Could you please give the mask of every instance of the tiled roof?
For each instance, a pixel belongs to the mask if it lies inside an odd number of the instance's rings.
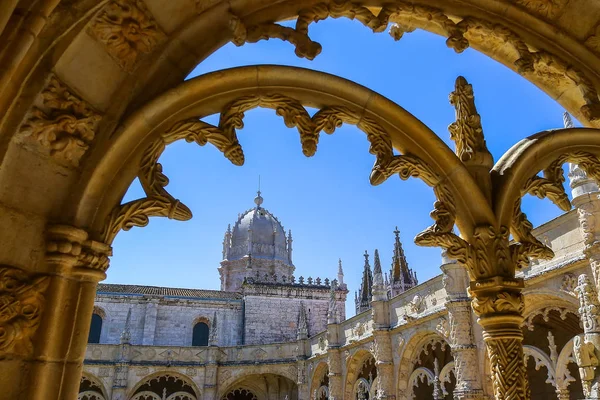
[[[128,294],[151,295],[188,298],[211,299],[241,299],[240,293],[212,290],[176,288],[149,286],[117,284],[105,284],[99,283],[97,289],[97,293],[108,294]]]

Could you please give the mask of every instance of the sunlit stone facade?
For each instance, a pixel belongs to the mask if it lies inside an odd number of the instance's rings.
[[[262,207],[262,198],[259,194],[254,208],[240,215],[235,225],[226,232],[221,267],[222,289],[238,284],[237,290],[179,289],[128,285],[102,284],[98,288],[95,311],[103,320],[98,343],[88,345],[80,399],[289,399],[482,399],[492,393],[481,330],[471,309],[467,273],[460,265],[442,256],[439,276],[419,284],[404,255],[397,233],[390,276],[383,279],[378,252],[374,253],[374,272],[366,256],[357,308],[366,290],[372,296],[366,309],[350,319],[345,318],[346,287],[340,261],[335,281],[295,277],[291,254],[291,234],[284,235],[281,223]],[[554,260],[532,263],[518,274],[525,279],[524,350],[533,399],[573,399],[584,394],[573,352],[575,336],[582,333],[576,292],[577,276],[590,271],[582,230],[581,212],[573,210],[536,228],[533,234],[555,251]],[[195,324],[206,324],[208,335],[204,344],[194,346]],[[400,282],[408,287],[392,297]]]

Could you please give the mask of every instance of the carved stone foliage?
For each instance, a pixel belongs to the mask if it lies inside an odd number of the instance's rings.
[[[0,265],[0,360],[16,355],[23,356],[29,355],[33,349],[31,341],[40,321],[45,304],[44,293],[49,284],[50,277],[40,275],[32,275],[18,268]]]
[[[533,13],[541,16],[548,19],[553,20],[560,15],[567,3],[567,0],[516,0],[517,4],[525,8]]]
[[[89,25],[88,32],[99,41],[105,45],[110,56],[127,72],[133,71],[141,55],[149,53],[166,37],[150,13],[142,0],[111,0],[95,17]]]
[[[579,368],[579,372],[582,382],[583,389],[585,397],[589,397],[591,393],[591,386],[595,376],[595,370],[600,364],[600,363],[596,355],[596,351],[594,343],[586,341],[583,335],[577,335],[574,339],[573,355]]]
[[[540,198],[547,198],[564,211],[570,210],[571,204],[563,184],[565,180],[563,168],[563,164],[570,162],[577,164],[593,179],[600,182],[600,160],[596,155],[585,152],[573,152],[562,155],[542,171],[543,176],[533,175],[525,184],[521,191],[521,195],[530,194]],[[533,226],[521,209],[521,201],[519,197],[515,204],[511,228],[515,241],[511,246],[511,253],[517,267],[523,267],[529,264],[529,258],[550,259],[555,255],[552,250],[532,235]]]
[[[455,90],[449,96],[450,103],[455,107],[456,113],[456,121],[449,126],[451,138],[456,143],[456,153],[461,161],[471,163],[485,165],[491,168],[493,164],[493,159],[487,148],[483,133],[480,115],[478,114],[475,106],[473,88],[463,77],[458,77],[455,84]]]
[[[244,161],[243,152],[233,129],[228,133],[224,130],[196,119],[178,122],[148,146],[141,159],[138,177],[146,194],[145,198],[135,200],[119,206],[113,210],[102,234],[103,240],[107,243],[111,243],[120,230],[128,230],[135,226],[142,227],[148,225],[150,216],[160,216],[182,221],[191,219],[192,214],[189,208],[173,197],[165,188],[170,180],[162,173],[162,165],[157,161],[168,144],[183,139],[189,143],[194,142],[201,146],[209,142],[223,152],[228,159],[237,165],[242,165]]]
[[[396,22],[388,32],[397,41],[406,33],[414,31],[416,26],[435,25],[436,30],[448,36],[447,45],[459,53],[469,47],[471,39],[475,44],[500,48],[508,45],[514,49],[515,58],[514,65],[519,72],[551,87],[569,88],[574,87],[579,88],[584,104],[580,111],[590,121],[600,120],[600,101],[597,91],[591,81],[583,72],[576,69],[568,62],[553,54],[542,51],[534,52],[521,37],[507,27],[499,24],[468,16],[456,22],[461,17],[446,15],[442,9],[401,1],[385,4],[376,15],[364,4],[347,0],[339,0],[319,3],[310,8],[299,11],[295,28],[287,27],[273,23],[246,26],[238,17],[232,15],[230,26],[232,33],[232,42],[239,47],[245,43],[276,38],[289,42],[294,45],[296,55],[313,60],[321,51],[323,47],[308,36],[309,24],[325,19],[343,17],[357,20],[374,32],[384,32],[389,22]],[[565,8],[566,0],[512,0],[518,5],[543,18],[556,19]],[[586,43],[589,47],[600,52],[599,37],[597,33],[589,37]]]
[[[80,160],[95,137],[95,130],[101,116],[93,110],[88,104],[70,91],[68,87],[55,76],[51,75],[43,90],[38,96],[35,103],[20,128],[20,133],[38,143],[54,158],[71,165],[78,166]]]

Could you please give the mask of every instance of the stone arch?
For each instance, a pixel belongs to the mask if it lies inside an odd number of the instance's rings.
[[[449,202],[458,209],[470,210],[464,214],[468,220],[456,221],[459,226],[472,224],[476,219],[493,221],[491,210],[485,201],[467,203],[465,199],[481,195],[465,167],[455,155],[433,132],[405,110],[372,91],[349,81],[327,74],[304,69],[278,66],[251,66],[216,72],[186,81],[178,88],[154,100],[132,116],[113,137],[108,148],[95,148],[90,156],[97,164],[88,164],[87,181],[73,198],[76,224],[90,226],[95,236],[110,243],[120,228],[147,224],[148,220],[142,209],[151,206],[155,214],[182,220],[191,218],[191,212],[157,184],[166,178],[155,167],[155,162],[165,145],[178,138],[205,142],[204,134],[214,135],[213,141],[234,163],[243,163],[243,158],[235,133],[235,122],[244,115],[239,112],[259,106],[278,109],[289,127],[295,125],[300,131],[304,154],[311,155],[315,152],[320,129],[331,132],[343,122],[355,124],[372,140],[370,151],[378,156],[371,178],[372,184],[378,184],[386,180],[388,170],[384,166],[392,156],[390,145],[417,158],[414,162],[417,169],[431,168],[419,175],[429,184],[437,186],[443,176],[446,184],[440,196],[450,196]],[[157,190],[156,195],[114,209],[137,174],[146,180],[147,194]],[[221,128],[211,128],[196,139],[188,124],[196,124],[201,130],[208,127],[195,119],[221,111]],[[317,130],[308,127],[314,123],[302,108],[302,104],[322,109]],[[454,171],[449,177],[443,171]],[[135,219],[126,219],[135,212]],[[168,204],[158,203],[166,198]]]
[[[538,310],[549,307],[563,308],[571,312],[576,313],[579,306],[577,298],[563,291],[551,290],[553,289],[541,287],[539,288],[526,289],[522,292],[524,297],[524,307],[523,316],[526,318]]]
[[[375,359],[373,355],[370,351],[360,347],[354,354],[350,355],[345,364],[344,396],[344,399],[355,399],[354,391],[356,383],[359,379],[364,363],[370,360],[374,361]],[[373,376],[373,381],[377,377]]]
[[[217,399],[219,400],[224,399],[227,394],[236,390],[240,391],[245,390],[250,392],[260,400],[267,399],[269,394],[270,387],[275,383],[278,391],[283,392],[283,396],[287,395],[290,400],[297,400],[297,386],[295,380],[287,376],[279,374],[274,371],[265,373],[255,373],[255,368],[250,373],[240,374],[232,379],[229,379],[225,382],[220,382]]]
[[[128,399],[145,400],[155,400],[151,397],[147,398],[139,397],[143,394],[148,397],[151,393],[159,396],[159,399],[162,399],[162,393],[157,393],[153,386],[166,387],[165,383],[171,384],[166,394],[169,399],[173,394],[185,392],[194,397],[192,400],[200,400],[202,393],[192,379],[181,373],[163,370],[164,371],[158,371],[144,377],[132,388],[127,397]],[[137,395],[140,399],[135,399]],[[179,400],[189,400],[183,398]],[[181,388],[185,388],[185,390],[181,390]]]
[[[328,365],[326,361],[320,361],[313,370],[310,382],[310,390],[309,392],[312,399],[315,392],[319,390],[322,385],[321,384],[322,380],[326,378],[328,381],[328,376],[327,376],[329,369]]]
[[[123,47],[122,40],[111,46],[105,32],[111,28],[98,22],[98,17],[113,10],[105,2],[91,3],[80,0],[67,9],[55,8],[56,2],[43,3],[41,15],[54,14],[52,18],[33,24],[34,16],[15,12],[10,24],[0,24],[0,29],[5,28],[4,37],[18,36],[2,60],[9,67],[0,83],[8,98],[13,98],[19,93],[26,95],[36,91],[32,88],[9,84],[17,78],[24,81],[29,78],[29,86],[41,85],[39,76],[52,69],[70,80],[74,90],[83,93],[86,100],[110,115],[121,115],[127,105],[111,105],[110,99],[120,97],[128,103],[139,104],[151,96],[181,81],[193,67],[230,40],[239,45],[266,37],[291,37],[290,41],[296,42],[296,54],[318,53],[320,47],[308,38],[309,22],[315,19],[312,2],[287,0],[267,9],[249,0],[236,2],[234,9],[225,1],[197,4],[197,15],[180,12],[193,4],[178,0],[165,7],[153,2],[138,12],[147,20],[145,33],[146,45],[139,43],[140,49]],[[544,9],[535,5],[487,0],[467,0],[458,5],[439,0],[425,3],[399,3],[400,10],[381,9],[384,1],[368,2],[369,7],[331,7],[326,16],[356,18],[375,32],[381,32],[389,21],[398,22],[397,37],[416,28],[424,29],[448,37],[448,45],[459,52],[469,45],[517,71],[543,89],[585,120],[593,120],[597,114],[597,95],[593,89],[598,83],[599,52],[597,46],[597,28],[594,20],[583,16],[596,14],[595,4],[559,1]],[[292,34],[271,23],[299,16],[300,24]],[[72,76],[84,65],[88,66],[90,76],[99,77],[85,85],[80,76]],[[34,25],[27,40],[16,33],[21,23]],[[6,98],[1,105],[1,116],[11,105]],[[17,73],[23,70],[36,70],[33,76]],[[21,119],[16,116],[8,119],[15,124]],[[193,39],[198,37],[207,38],[201,44]],[[573,20],[580,21],[576,31],[572,24]],[[86,59],[102,60],[95,63],[85,63]],[[14,8],[7,5],[6,13]],[[157,87],[149,89],[153,81]],[[110,87],[103,89],[100,82]],[[62,22],[53,26],[52,21]]]
[[[442,392],[443,395],[446,396],[449,394],[446,387],[446,383],[451,383],[451,375],[454,375],[454,378],[456,378],[455,365],[453,361],[446,364],[441,370],[439,375],[439,379]]]
[[[433,320],[421,327],[406,343],[402,348],[398,367],[397,384],[397,398],[402,399],[406,398],[408,389],[410,389],[411,377],[415,368],[416,359],[422,351],[424,347],[431,343],[438,343],[444,346],[449,346],[446,339],[439,334],[435,329]],[[445,364],[439,367],[443,369]]]
[[[407,391],[406,398],[411,399],[415,399],[415,395],[413,393],[414,387],[421,383],[429,385],[427,386],[433,385],[435,378],[434,373],[426,367],[419,367],[414,370],[411,374],[408,380],[408,386]]]
[[[90,373],[85,370],[82,374],[81,382],[78,396],[78,400],[108,400],[107,393],[106,389],[101,379]]]

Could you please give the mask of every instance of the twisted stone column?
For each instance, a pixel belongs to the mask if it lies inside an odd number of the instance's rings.
[[[520,291],[523,285],[522,281],[504,279],[497,277],[489,280],[476,282],[471,284],[471,292],[474,297],[472,304],[473,309],[479,317],[478,322],[483,327],[483,338],[487,348],[495,397],[497,400],[512,399],[529,399],[530,396],[522,343],[523,337],[521,328],[523,305],[523,300]]]
[[[43,293],[44,303],[43,312],[38,308],[41,318],[39,328],[33,340],[30,365],[27,369],[28,391],[24,399],[33,400],[76,399],[78,393],[96,291],[97,282],[105,278],[105,272],[109,265],[108,257],[111,253],[110,246],[89,239],[86,231],[71,226],[55,225],[47,228],[45,267],[47,275],[47,288]]]
[[[483,399],[482,383],[479,368],[477,349],[473,336],[472,327],[471,301],[467,294],[468,278],[465,268],[455,262],[448,262],[440,266],[444,274],[443,281],[447,294],[446,305],[448,312],[450,330],[449,335],[449,340],[454,360],[456,383],[454,391],[454,400],[476,400]]]

